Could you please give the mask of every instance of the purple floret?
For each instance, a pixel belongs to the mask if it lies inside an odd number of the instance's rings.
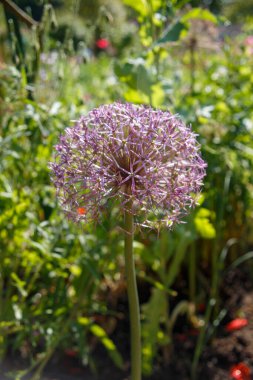
[[[55,186],[62,205],[69,217],[75,221],[84,220],[88,222],[98,220],[109,199],[114,199],[119,201],[123,212],[129,208],[129,203],[133,205],[132,210],[136,222],[146,226],[165,224],[170,227],[181,219],[196,202],[196,196],[200,191],[205,173],[206,164],[199,153],[200,147],[196,140],[196,135],[176,116],[167,111],[155,110],[150,107],[117,102],[112,104],[100,106],[79,119],[74,127],[66,129],[65,134],[60,138],[60,142],[56,147],[56,161],[51,166]]]

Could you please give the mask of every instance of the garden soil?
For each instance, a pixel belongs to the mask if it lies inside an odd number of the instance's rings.
[[[205,349],[200,360],[198,380],[232,380],[231,370],[233,366],[243,363],[250,369],[250,377],[237,377],[242,380],[253,380],[253,281],[243,271],[235,270],[226,276],[221,287],[220,293],[224,308],[227,312],[219,327],[215,336]],[[124,319],[119,321],[112,336],[125,360],[125,370],[120,370],[114,367],[104,348],[98,344],[94,348],[93,356],[95,365],[93,371],[87,367],[83,367],[77,357],[70,351],[64,355],[56,353],[46,368],[40,380],[129,380],[129,358],[128,360],[129,344],[128,323]],[[152,377],[145,377],[144,380],[190,380],[189,370],[197,338],[197,331],[189,328],[185,330],[180,329],[180,323],[176,324],[174,335],[174,346],[170,353],[168,364],[164,365],[163,359],[154,364],[154,371]],[[0,367],[0,380],[9,380],[8,372],[16,368],[20,368],[20,361],[17,357],[6,360]],[[249,321],[247,325],[240,329],[228,332],[225,325],[237,317],[242,317]],[[21,380],[30,380],[32,376],[28,376]],[[121,308],[126,307],[124,299]]]

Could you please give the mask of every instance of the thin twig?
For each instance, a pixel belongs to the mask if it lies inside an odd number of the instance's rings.
[[[38,22],[36,21],[25,12],[11,0],[0,0],[0,2],[2,2],[5,8],[6,8],[12,13],[21,21],[23,21],[26,25],[30,27],[37,26],[38,24]]]

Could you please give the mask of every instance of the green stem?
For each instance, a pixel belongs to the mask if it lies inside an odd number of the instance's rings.
[[[196,40],[194,37],[191,39],[190,46],[190,66],[191,74],[191,87],[190,85],[191,91],[191,95],[194,95],[195,91],[195,83],[196,65],[196,59],[195,55],[196,47]]]
[[[207,306],[207,308],[204,320],[205,321],[204,325],[201,329],[198,339],[197,344],[195,349],[193,361],[191,369],[191,380],[197,380],[197,371],[199,362],[205,343],[206,340],[207,326],[210,320],[212,310],[213,306],[213,301],[211,298]]]
[[[140,319],[140,315],[138,295],[136,279],[135,268],[133,253],[133,239],[134,231],[133,220],[133,216],[131,211],[132,205],[128,204],[130,210],[125,212],[125,266],[127,285],[130,318],[131,338],[131,380],[141,380],[141,338]]]
[[[191,251],[189,257],[189,296],[190,302],[196,305],[196,261],[196,246],[194,242],[193,242],[191,246]]]

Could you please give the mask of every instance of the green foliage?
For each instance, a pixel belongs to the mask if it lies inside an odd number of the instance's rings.
[[[1,334],[0,351],[2,358],[11,343],[12,351],[26,349],[29,357],[38,363],[38,373],[42,370],[57,346],[66,347],[70,345],[77,347],[80,356],[86,361],[89,350],[82,340],[86,333],[80,330],[75,331],[74,321],[80,310],[84,313],[106,313],[106,304],[95,302],[94,297],[99,290],[105,275],[111,276],[112,271],[105,270],[113,256],[109,254],[103,227],[97,229],[96,236],[91,233],[87,225],[85,235],[81,228],[75,228],[66,221],[64,216],[57,210],[55,192],[50,183],[48,164],[52,159],[52,147],[62,130],[69,122],[70,115],[74,116],[82,110],[83,103],[76,99],[79,109],[67,98],[69,81],[65,81],[66,90],[63,97],[51,105],[27,99],[26,86],[26,72],[20,73],[11,68],[1,72],[2,78],[8,78],[8,82],[3,80],[2,94],[4,102],[1,111],[2,132],[0,141],[1,147],[0,205],[1,213],[0,220],[1,242],[0,271],[1,275],[0,288],[0,322]],[[113,343],[105,333],[100,340],[116,364],[120,366],[122,361]],[[97,336],[99,331],[95,324],[90,331]],[[108,216],[106,223],[111,222]]]
[[[182,17],[182,21],[185,22],[195,19],[212,22],[212,23],[217,24],[217,17],[212,13],[209,10],[201,8],[194,8],[189,11]]]
[[[179,40],[180,38],[181,32],[186,30],[186,24],[182,23],[180,21],[168,26],[170,27],[166,29],[163,36],[162,37],[158,39],[157,44],[162,44],[168,42],[174,42]]]
[[[186,223],[175,227],[173,231],[147,232],[137,233],[134,247],[136,252],[138,277],[151,288],[150,296],[142,306],[143,371],[149,375],[162,349],[165,358],[172,348],[173,330],[180,315],[186,315],[185,323],[202,329],[194,354],[194,367],[198,361],[207,339],[214,331],[223,314],[219,302],[219,288],[223,272],[252,259],[252,252],[245,253],[253,242],[253,158],[252,67],[253,63],[252,46],[247,45],[246,38],[252,31],[252,23],[245,24],[244,31],[231,40],[226,34],[221,40],[219,26],[220,18],[206,9],[185,7],[185,1],[141,0],[125,0],[121,18],[126,24],[126,33],[117,37],[115,13],[107,1],[98,9],[94,25],[82,24],[84,7],[80,11],[80,18],[72,32],[69,28],[76,10],[66,16],[67,31],[62,40],[48,36],[51,25],[43,25],[43,52],[33,49],[38,36],[31,40],[26,29],[22,30],[25,46],[26,58],[17,66],[1,65],[0,78],[0,353],[3,358],[7,351],[25,352],[38,376],[55,350],[75,349],[84,364],[92,361],[90,339],[103,345],[116,365],[122,368],[122,358],[110,337],[109,318],[117,325],[111,305],[117,306],[117,290],[121,289],[122,273],[122,239],[119,229],[119,209],[108,209],[101,226],[75,226],[66,220],[57,204],[55,191],[51,185],[48,164],[52,159],[53,146],[66,126],[93,107],[118,99],[148,104],[177,113],[198,133],[204,157],[208,164],[207,176],[199,207],[185,219]],[[111,37],[111,50],[98,53],[94,48],[94,38]],[[196,304],[204,301],[208,306],[203,322],[196,314]],[[4,49],[7,63],[14,50],[6,45]],[[135,32],[134,40],[125,41],[124,36]],[[98,316],[107,322],[100,324]],[[75,43],[75,34],[81,38]],[[39,65],[33,66],[37,58]]]
[[[212,218],[213,214],[211,211],[205,208],[200,208],[197,212],[194,221],[195,226],[196,230],[202,238],[206,239],[210,239],[215,238],[216,234],[215,228],[214,227],[210,220]]]
[[[152,294],[148,303],[143,306],[143,313],[145,316],[145,321],[142,328],[143,344],[142,350],[143,364],[143,373],[149,376],[152,372],[153,365],[153,360],[156,355],[158,347],[158,344],[161,344],[160,336],[164,337],[164,334],[161,329],[160,324],[161,320],[166,313],[166,308],[167,304],[166,299],[166,293],[164,293],[160,290],[154,288]],[[162,344],[169,343],[165,341]]]
[[[85,317],[79,317],[78,319],[78,323],[83,326],[87,327],[88,329],[94,336],[98,338],[107,350],[110,356],[114,362],[119,368],[123,368],[123,360],[115,345],[112,341],[108,336],[103,328],[98,325],[94,323],[89,319]]]

